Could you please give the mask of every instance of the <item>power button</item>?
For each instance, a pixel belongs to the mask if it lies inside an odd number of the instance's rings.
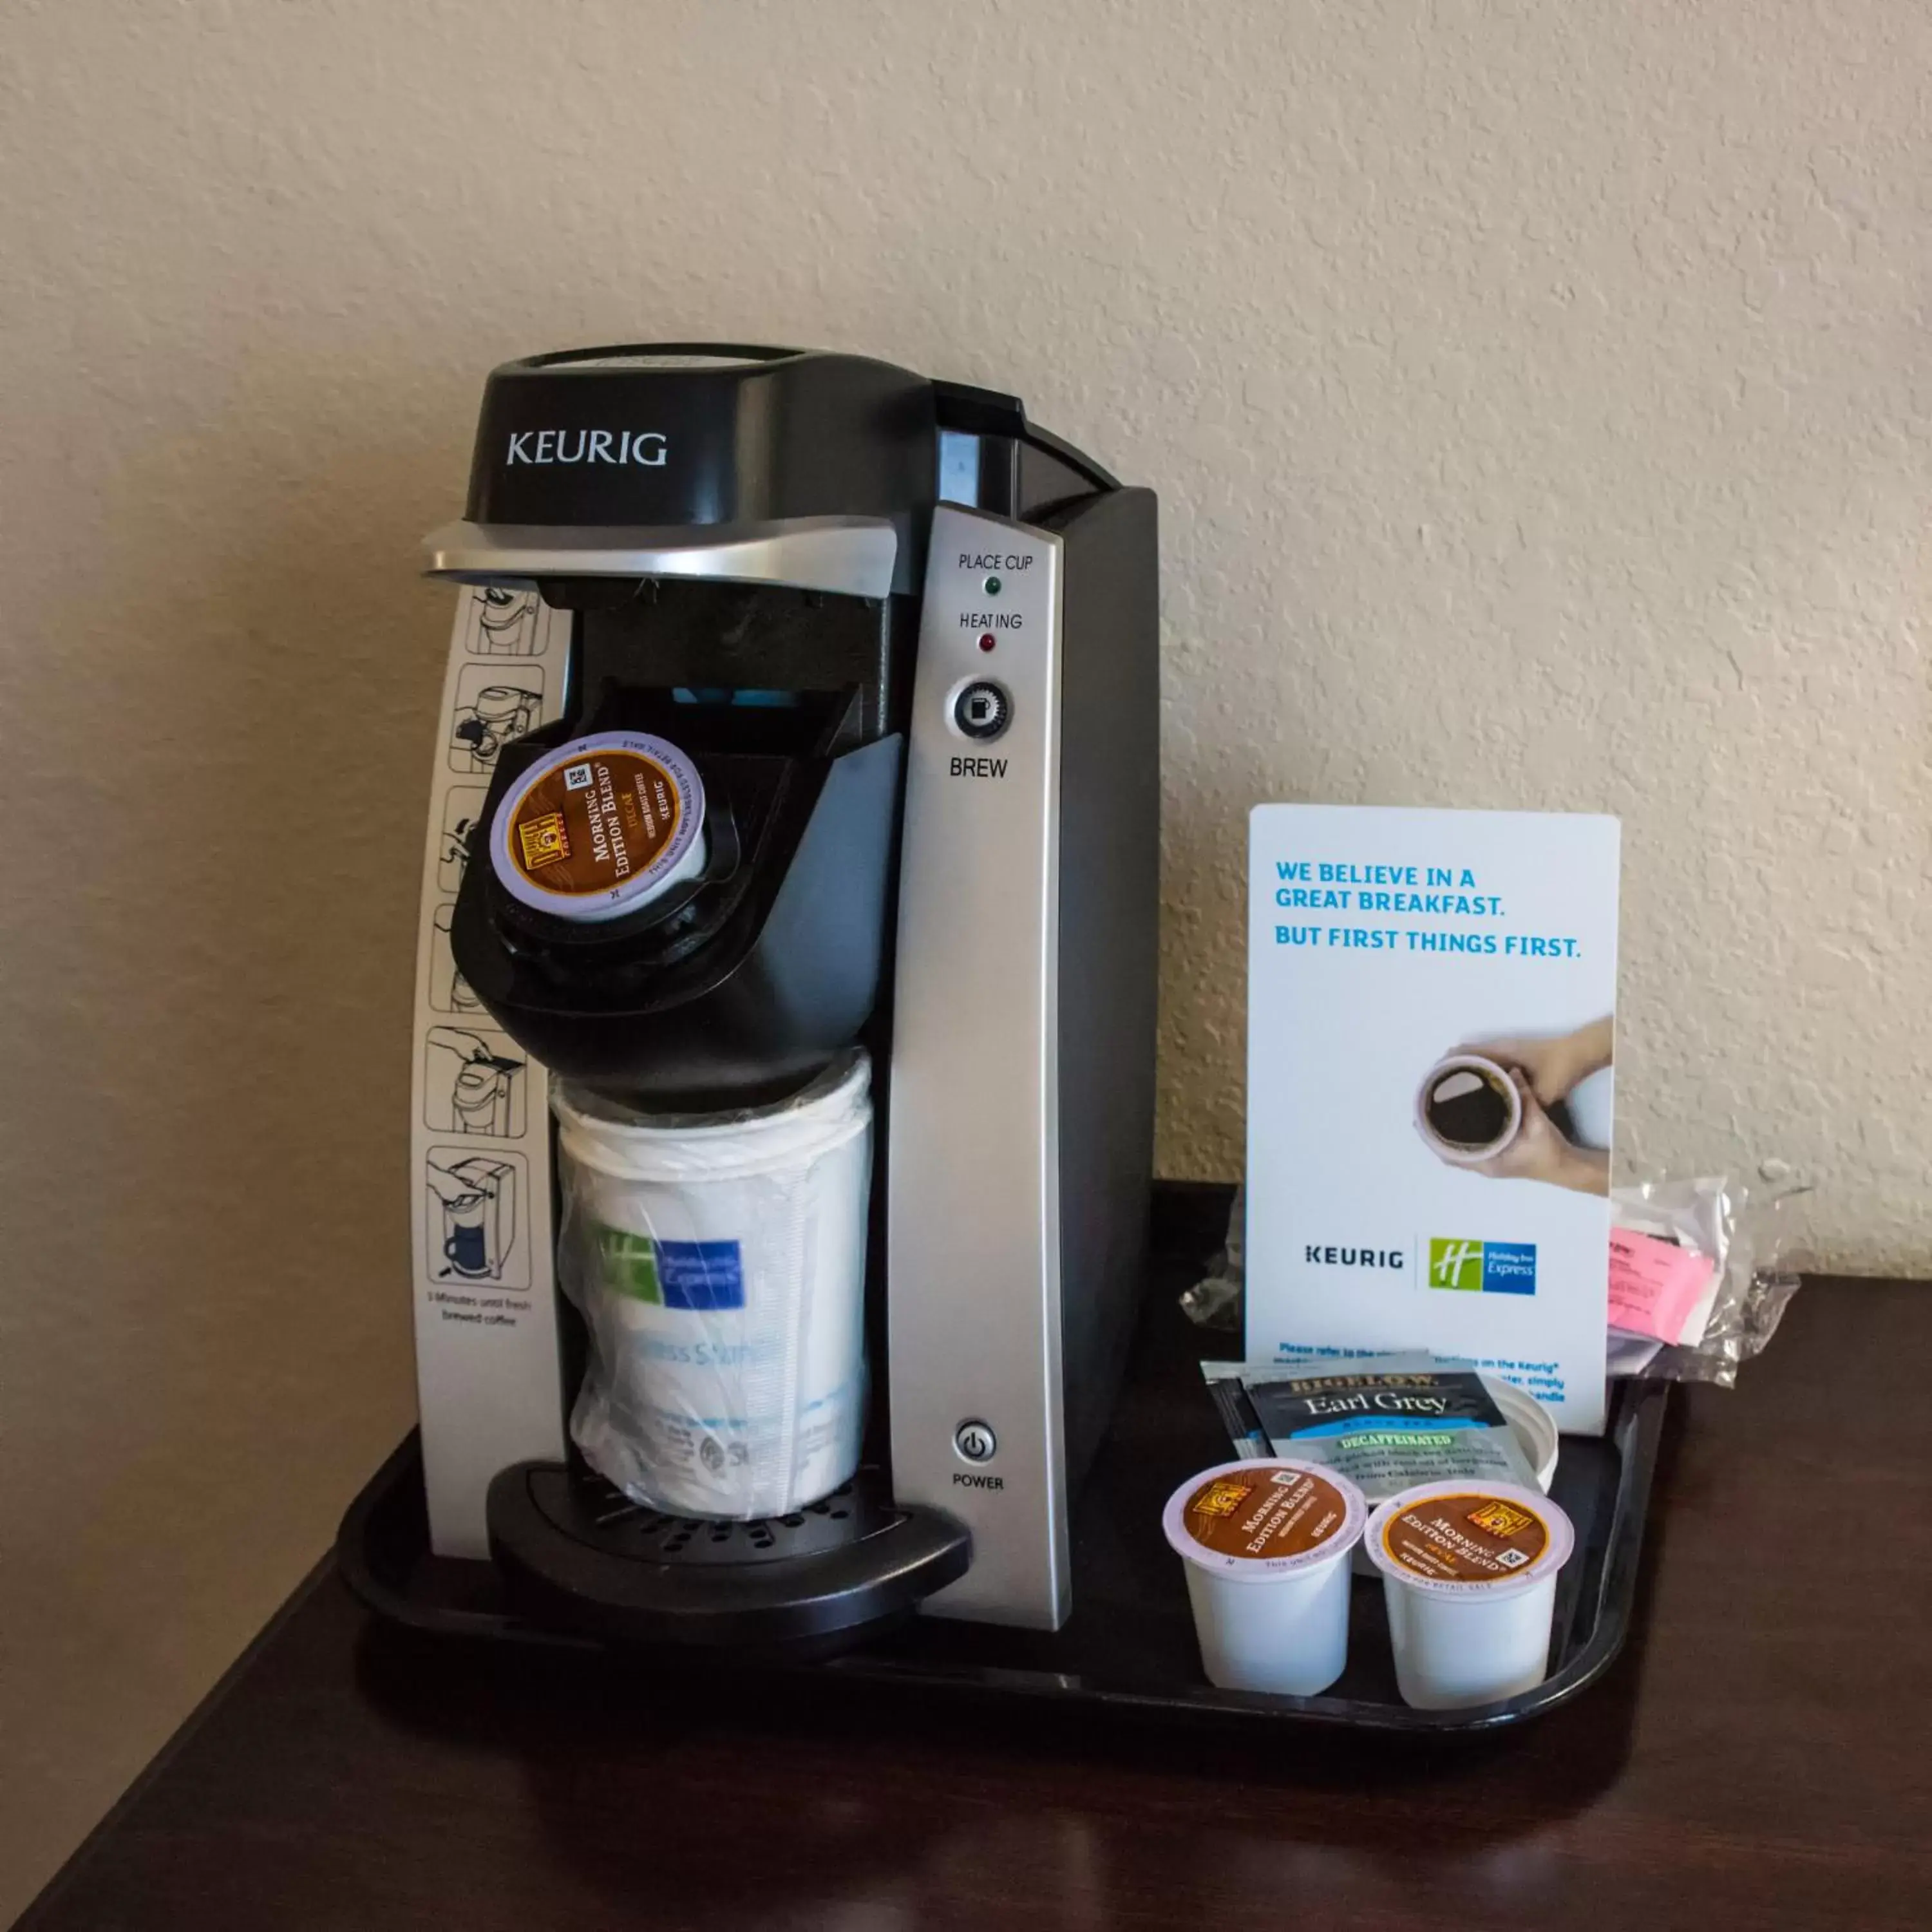
[[[991,1460],[997,1450],[997,1438],[991,1426],[981,1419],[968,1419],[958,1424],[953,1441],[956,1451],[963,1460],[972,1464],[982,1464]]]
[[[968,738],[983,741],[996,738],[1006,730],[1012,716],[1012,700],[1004,687],[988,680],[970,683],[958,692],[953,702],[953,720],[958,730]]]

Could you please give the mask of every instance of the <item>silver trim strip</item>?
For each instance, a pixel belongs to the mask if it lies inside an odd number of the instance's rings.
[[[424,539],[424,574],[475,584],[518,583],[551,576],[699,578],[778,585],[832,593],[881,598],[891,592],[898,539],[892,523],[883,518],[827,516],[773,522],[640,528],[453,523]]]
[[[942,504],[934,513],[908,744],[889,1134],[886,1287],[892,1477],[897,1499],[941,1509],[968,1524],[974,1540],[970,1570],[922,1606],[928,1613],[1052,1630],[1064,1622],[1071,1604],[1063,1404],[1058,1047],[1060,578],[1062,542],[1058,536],[984,513]],[[958,728],[955,708],[964,690],[983,680],[1005,688],[1010,722],[996,738],[974,740]],[[970,1418],[995,1435],[994,1454],[975,1464],[955,1449],[957,1430]]]

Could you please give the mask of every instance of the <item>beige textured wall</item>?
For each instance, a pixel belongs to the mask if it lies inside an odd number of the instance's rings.
[[[1610,808],[1627,823],[1624,1124],[1641,1160],[1706,1163],[1778,1154],[1819,1180],[1817,1244],[1847,1268],[1928,1268],[1927,517],[1932,465],[1932,178],[1925,116],[1932,14],[1922,2],[1388,0],[673,6],[634,1],[8,4],[0,110],[6,340],[4,1089],[5,1760],[0,1916],[46,1874],[323,1546],[340,1505],[407,1421],[404,1054],[419,832],[447,605],[411,575],[414,538],[458,503],[480,376],[513,352],[622,338],[733,336],[845,346],[1023,392],[1041,420],[1162,491],[1166,529],[1168,832],[1162,1153],[1169,1173],[1232,1173],[1240,1143],[1242,818],[1262,796]]]

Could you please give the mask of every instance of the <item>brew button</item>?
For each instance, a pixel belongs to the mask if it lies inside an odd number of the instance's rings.
[[[982,1420],[969,1419],[959,1424],[954,1436],[956,1450],[962,1459],[972,1464],[982,1464],[992,1460],[997,1449],[997,1438],[991,1426]]]
[[[958,693],[953,707],[954,722],[960,731],[970,739],[983,741],[996,738],[1008,727],[1012,712],[1011,701],[1004,688],[988,680],[970,684]]]

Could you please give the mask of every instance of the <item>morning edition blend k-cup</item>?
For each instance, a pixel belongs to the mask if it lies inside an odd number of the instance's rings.
[[[680,883],[702,872],[706,861],[703,783],[686,754],[662,738],[642,733],[606,733],[578,739],[545,754],[519,778],[500,804],[491,826],[490,858],[497,879],[520,904],[565,919],[586,922],[608,920],[640,908]]]
[[[1298,1462],[1244,1460],[1220,1466],[1199,1475],[1175,1492],[1167,1505],[1163,1526],[1172,1546],[1191,1564],[1235,1580],[1263,1580],[1330,1562],[1351,1547],[1360,1534],[1368,1509],[1361,1493],[1352,1483],[1316,1466]]]
[[[1489,1598],[1520,1591],[1558,1570],[1572,1552],[1574,1532],[1567,1515],[1546,1497],[1528,1487],[1492,1483],[1447,1481],[1422,1485],[1390,1498],[1377,1509],[1369,1525],[1369,1556],[1386,1577],[1431,1594]]]
[[[1164,1531],[1183,1563],[1204,1672],[1220,1688],[1301,1696],[1316,1696],[1341,1676],[1347,1660],[1351,1551],[1360,1536],[1367,1508],[1358,1488],[1339,1472],[1300,1461],[1280,1459],[1230,1462],[1202,1472],[1174,1492],[1164,1512]]]
[[[1557,1576],[1573,1550],[1574,1531],[1564,1512],[1536,1489],[1490,1480],[1444,1480],[1407,1489],[1382,1504],[1370,1518],[1365,1546],[1382,1575],[1398,1688],[1406,1703],[1421,1709],[1468,1708],[1520,1696],[1544,1682],[1548,1670]]]

